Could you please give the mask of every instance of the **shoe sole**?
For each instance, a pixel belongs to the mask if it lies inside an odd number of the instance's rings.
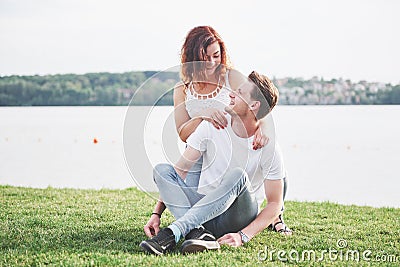
[[[140,247],[143,248],[144,251],[148,253],[157,255],[160,256],[158,255],[163,255],[163,253],[157,250],[145,241],[143,241],[140,243]]]
[[[194,253],[200,252],[206,250],[215,250],[220,248],[220,246],[218,242],[216,241],[212,241],[194,240],[187,240],[182,243],[182,247],[181,251],[183,254]]]

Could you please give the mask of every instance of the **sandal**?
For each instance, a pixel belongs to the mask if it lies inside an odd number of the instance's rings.
[[[292,230],[287,227],[283,220],[282,215],[281,213],[278,217],[279,219],[279,221],[278,222],[274,224],[274,223],[271,224],[267,227],[274,231],[280,233],[284,235],[291,235],[293,233]],[[284,225],[282,226],[284,227],[278,230],[277,230],[276,226],[280,224]]]

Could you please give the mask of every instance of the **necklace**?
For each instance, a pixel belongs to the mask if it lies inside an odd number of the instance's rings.
[[[190,84],[190,90],[193,96],[198,99],[201,100],[209,99],[214,97],[217,96],[221,89],[220,84],[220,76],[218,80],[217,87],[211,92],[206,94],[202,94],[195,91],[194,86],[192,81]]]

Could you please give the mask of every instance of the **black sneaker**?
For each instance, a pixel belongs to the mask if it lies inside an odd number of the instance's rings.
[[[143,241],[140,243],[140,247],[145,251],[151,254],[160,255],[164,254],[167,251],[171,250],[176,246],[175,237],[171,229],[169,228],[165,228],[161,230],[160,230],[158,234],[149,240]]]
[[[218,249],[221,247],[220,246],[213,234],[202,227],[200,227],[192,230],[186,235],[185,240],[182,244],[181,252],[184,254],[190,253],[194,253],[206,250],[213,250]]]

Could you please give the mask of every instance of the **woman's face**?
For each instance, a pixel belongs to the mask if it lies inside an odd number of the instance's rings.
[[[211,75],[214,74],[215,71],[218,66],[221,62],[221,55],[220,46],[218,42],[216,41],[208,46],[206,50],[206,71],[207,75]]]

